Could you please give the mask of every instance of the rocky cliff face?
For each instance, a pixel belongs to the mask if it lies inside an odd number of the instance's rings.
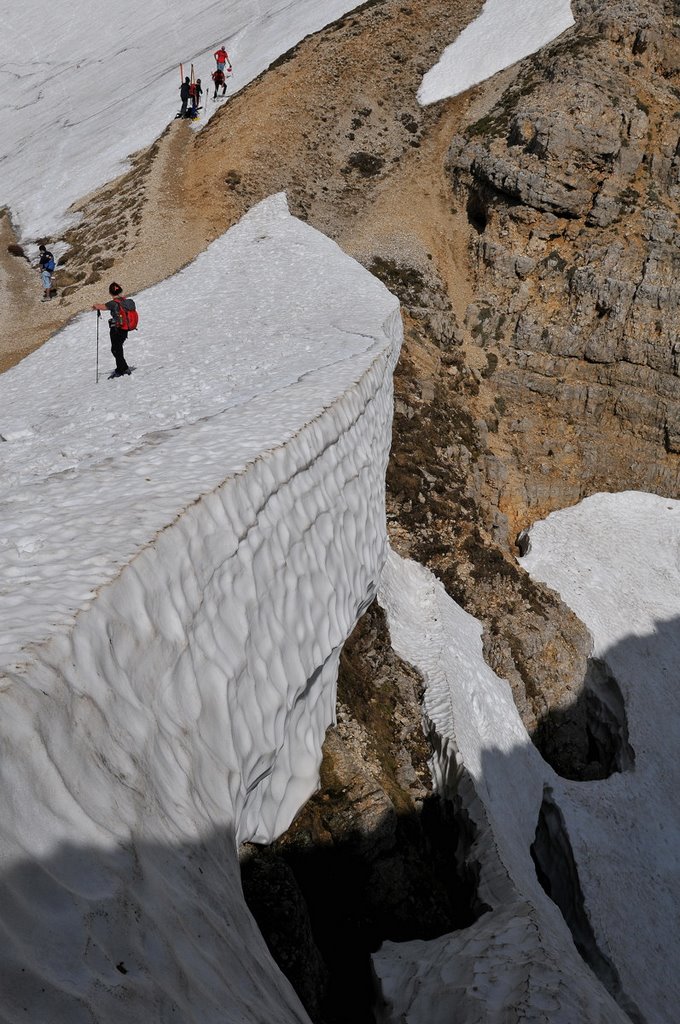
[[[680,189],[679,33],[671,4],[579,4],[577,28],[525,64],[516,79],[490,111],[455,136],[446,159],[452,187],[473,228],[469,252],[477,289],[466,313],[466,326],[486,358],[487,425],[498,434],[491,447],[520,471],[499,496],[498,504],[514,526],[597,490],[636,488],[676,494],[678,483],[679,420],[678,247],[677,213]]]
[[[553,595],[534,586],[514,564],[516,534],[533,520],[599,490],[643,489],[676,496],[679,487],[678,440],[680,402],[677,268],[680,129],[678,96],[678,29],[670,5],[611,4],[580,4],[575,29],[524,63],[482,116],[465,120],[450,144],[445,164],[453,201],[467,216],[465,268],[473,299],[465,305],[443,282],[446,267],[420,277],[415,300],[397,275],[393,282],[411,316],[398,374],[394,448],[389,474],[393,543],[440,575],[452,595],[486,624],[485,652],[492,667],[511,681],[523,719],[553,766],[568,777],[592,777],[607,770],[593,761],[585,713],[589,646],[586,632]]]

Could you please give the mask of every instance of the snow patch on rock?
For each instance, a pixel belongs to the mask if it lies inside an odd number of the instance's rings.
[[[677,682],[680,675],[680,501],[634,491],[590,496],[575,507],[558,512],[531,527],[531,551],[520,561],[530,574],[555,589],[592,632],[595,657],[601,660],[616,680],[626,706],[630,744],[635,754],[634,769],[594,784],[568,787],[569,799],[561,803],[595,937],[604,936],[624,990],[635,999],[646,1021],[661,1024],[675,1018],[680,997],[680,981],[674,966],[680,958],[680,885],[680,812],[676,795],[680,786],[678,728],[680,704]]]
[[[440,60],[424,77],[418,93],[418,100],[424,106],[461,93],[540,49],[574,24],[570,0],[486,0],[481,13],[444,52]]]

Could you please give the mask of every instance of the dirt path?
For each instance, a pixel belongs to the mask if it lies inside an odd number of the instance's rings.
[[[109,279],[120,279],[131,294],[171,275],[194,258],[256,202],[277,191],[286,191],[292,212],[322,230],[367,264],[378,254],[411,265],[434,266],[462,310],[470,299],[470,288],[462,273],[465,226],[452,206],[443,169],[444,156],[469,100],[450,101],[422,110],[414,98],[423,73],[481,7],[481,0],[433,0],[411,7],[398,0],[371,3],[307,40],[225,105],[199,134],[185,122],[173,121],[152,147],[134,157],[131,171],[80,204],[81,222],[65,236],[71,248],[55,279],[60,295],[50,303],[41,304],[36,271],[6,251],[13,239],[8,217],[1,220],[0,284],[6,313],[0,347],[0,368],[11,366],[76,314],[103,298]]]
[[[9,217],[0,214],[0,289],[2,313],[2,327],[0,331],[0,372],[9,368],[41,344],[64,323],[63,314],[58,308],[57,303],[42,303],[43,287],[37,270],[30,267],[28,260],[8,254],[8,247],[16,242]]]

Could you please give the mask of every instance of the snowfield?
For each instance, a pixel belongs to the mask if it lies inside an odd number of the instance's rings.
[[[0,616],[3,622],[0,800],[3,927],[1,1016],[3,1020],[104,1021],[136,1020],[231,1021],[307,1019],[289,986],[273,965],[241,898],[236,844],[245,840],[272,841],[317,787],[323,737],[334,716],[337,661],[343,642],[374,593],[386,552],[384,478],[391,435],[392,373],[402,334],[397,299],[333,243],[289,216],[283,196],[262,204],[178,276],[137,296],[141,330],[126,346],[136,369],[132,377],[94,383],[93,314],[81,317],[0,380],[0,424],[3,491],[0,497]],[[200,284],[213,298],[207,309],[195,299]]]

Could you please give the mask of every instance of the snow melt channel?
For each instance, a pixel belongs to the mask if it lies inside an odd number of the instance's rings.
[[[137,297],[146,327],[128,347],[138,368],[132,377],[96,385],[82,355],[92,321],[83,316],[0,380],[3,479],[13,483],[0,496],[3,646],[1,838],[2,1020],[67,1022],[177,1019],[188,1021],[306,1020],[297,998],[272,963],[241,897],[236,848],[243,839],[267,841],[283,830],[317,783],[321,743],[334,713],[336,665],[342,644],[373,593],[385,555],[384,478],[390,439],[393,367],[402,335],[397,301],[327,239],[290,217],[281,196],[263,203],[181,274]]]

